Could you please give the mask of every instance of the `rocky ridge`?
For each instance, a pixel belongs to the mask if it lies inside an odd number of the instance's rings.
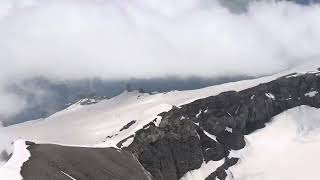
[[[158,118],[146,125],[134,134],[116,144],[123,149],[105,148],[73,147],[45,144],[28,144],[31,157],[22,167],[21,172],[24,179],[70,179],[69,175],[75,179],[131,179],[178,180],[191,170],[199,169],[204,162],[215,161],[223,162],[221,166],[216,169],[212,169],[212,173],[205,180],[213,180],[217,178],[221,180],[226,179],[228,169],[240,160],[230,155],[231,150],[240,150],[246,146],[245,135],[263,127],[276,115],[288,109],[301,105],[305,105],[320,108],[320,72],[313,72],[304,74],[291,74],[277,79],[239,92],[233,91],[224,92],[218,95],[197,100],[179,107],[174,107],[170,111],[159,114]],[[120,129],[125,130],[135,123],[134,119]],[[133,141],[127,148],[122,145],[131,137]],[[161,116],[161,122],[158,121]]]
[[[203,162],[224,160],[224,164],[212,173],[206,180],[212,180],[217,177],[222,180],[226,178],[226,170],[231,166],[237,163],[238,159],[228,157],[231,150],[238,150],[244,148],[246,144],[243,136],[264,127],[266,123],[270,121],[272,117],[284,111],[297,106],[306,105],[318,108],[320,107],[320,72],[312,72],[304,74],[291,74],[277,79],[239,92],[233,91],[224,92],[219,95],[197,100],[189,104],[174,108],[168,112],[160,113],[162,119],[158,127],[152,122],[140,130],[136,132],[133,143],[129,146],[123,149],[131,152],[135,155],[146,170],[150,172],[154,179],[159,180],[176,180],[180,178],[189,171],[200,168]]]

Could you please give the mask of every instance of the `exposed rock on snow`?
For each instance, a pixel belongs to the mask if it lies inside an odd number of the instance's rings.
[[[137,120],[133,120],[131,121],[120,129],[120,132],[127,129],[132,125],[137,122],[135,121]]]
[[[312,90],[320,91],[320,77],[313,73],[307,73],[288,78],[286,76],[270,82],[266,83],[238,92],[234,91],[224,92],[219,95],[197,100],[191,103],[184,105],[179,108],[174,108],[168,112],[161,114],[162,120],[159,127],[152,125],[137,132],[133,142],[127,149],[134,153],[142,164],[153,176],[156,180],[174,180],[181,178],[189,171],[200,168],[203,162],[203,158],[206,162],[213,161],[217,161],[228,157],[230,150],[237,150],[242,149],[245,145],[244,135],[252,132],[255,130],[265,127],[265,123],[269,122],[272,117],[288,109],[302,105],[307,105],[320,108],[320,97],[317,93],[312,99],[303,95]],[[214,178],[225,179],[227,175],[226,169],[222,167],[214,172],[210,178]],[[200,110],[209,108],[209,111],[201,116],[196,117]],[[216,136],[217,141],[210,138],[205,135],[204,131]],[[227,127],[232,128],[232,133],[226,130]],[[185,117],[183,121],[180,120],[182,116]],[[254,95],[254,99],[250,98]],[[195,125],[199,122],[199,126]]]
[[[227,131],[223,131],[217,138],[218,142],[219,142],[224,145],[229,149],[236,150],[242,149],[245,145],[244,137],[242,133],[238,131],[231,132]]]

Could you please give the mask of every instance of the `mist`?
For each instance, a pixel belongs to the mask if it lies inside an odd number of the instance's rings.
[[[318,48],[320,44],[320,8],[319,4],[304,5],[283,1],[238,1],[226,3],[213,0],[124,0],[120,1],[114,0],[4,0],[0,2],[0,96],[2,100],[0,106],[0,117],[8,117],[16,115],[28,105],[28,100],[14,93],[8,91],[6,87],[13,83],[37,77],[42,77],[53,81],[78,80],[90,78],[97,78],[122,81],[134,78],[145,79],[173,77],[184,78],[194,77],[211,78],[229,76],[258,76],[275,73],[305,62],[319,58],[320,54]]]

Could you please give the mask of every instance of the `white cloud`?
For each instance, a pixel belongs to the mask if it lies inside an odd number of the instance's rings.
[[[96,76],[110,79],[163,77],[168,75],[187,76],[199,76],[210,77],[237,74],[254,75],[260,75],[279,71],[295,64],[319,57],[320,33],[320,9],[319,5],[307,6],[302,6],[289,2],[269,2],[251,3],[247,13],[235,14],[230,12],[216,2],[204,0],[139,0],[135,1],[125,0],[120,1],[114,0],[24,0],[6,1],[2,0],[0,4],[0,74],[3,84],[10,78],[25,78],[35,76],[45,76],[50,78],[77,79]]]
[[[100,76],[113,79],[117,78],[140,77],[175,75],[186,76],[190,75],[213,76],[228,74],[241,74],[256,75],[273,72],[287,67],[287,65],[319,56],[318,46],[320,41],[319,6],[305,7],[288,2],[278,3],[254,3],[246,14],[234,14],[217,4],[204,7],[198,0],[190,0],[186,3],[180,0],[173,1],[141,0],[133,2],[129,1],[55,0],[57,1],[38,0],[23,6],[14,5],[0,22],[0,45],[1,51],[0,58],[3,63],[7,75],[18,76],[41,75],[68,78],[79,78],[91,76]]]
[[[25,100],[20,98],[18,95],[3,91],[0,90],[0,119],[1,121],[1,118],[5,118],[5,119],[19,112],[24,108],[26,104]],[[0,120],[0,128],[1,126],[2,128],[2,123]]]

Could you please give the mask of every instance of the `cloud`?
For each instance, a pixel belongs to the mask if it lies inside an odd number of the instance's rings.
[[[25,100],[20,98],[18,95],[5,91],[0,90],[0,119],[6,119],[12,115],[19,113],[20,111],[24,109],[26,104]],[[1,120],[0,122],[0,128],[2,125]]]
[[[191,76],[212,77],[230,75],[244,75],[255,76],[272,73],[285,69],[293,65],[318,58],[320,54],[318,48],[320,44],[320,9],[318,5],[303,6],[290,2],[275,2],[271,1],[251,2],[244,13],[234,13],[216,1],[202,0],[139,0],[135,1],[127,0],[17,0],[3,0],[0,4],[0,77],[0,86],[13,80],[40,76],[53,79],[78,79],[94,77],[109,79],[147,78],[173,76],[186,77]],[[2,97],[11,98],[10,94],[2,93]],[[4,111],[0,109],[0,115]]]

